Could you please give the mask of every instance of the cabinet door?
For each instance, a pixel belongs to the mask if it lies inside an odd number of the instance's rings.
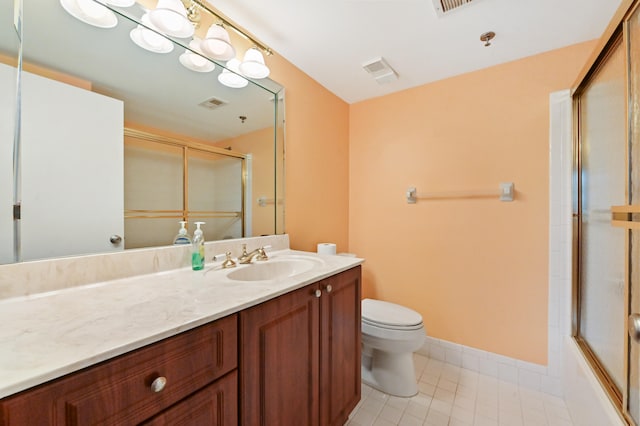
[[[310,285],[244,311],[240,313],[242,346],[240,359],[241,407],[241,423],[247,425],[317,425],[319,417],[318,391],[319,387],[319,299],[315,296],[318,285]]]
[[[161,414],[142,424],[144,426],[232,426],[237,425],[237,371],[233,372],[173,406]]]
[[[360,399],[361,388],[360,377],[361,367],[361,269],[359,266],[324,280],[319,283],[322,290],[321,305],[321,374],[320,409],[322,425],[343,425]]]

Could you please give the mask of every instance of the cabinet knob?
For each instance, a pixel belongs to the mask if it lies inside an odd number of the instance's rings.
[[[151,384],[151,390],[156,393],[160,392],[165,388],[167,381],[166,377],[160,376],[155,379]]]
[[[322,294],[321,290],[317,289],[316,289],[314,293],[314,294],[316,298],[320,298]]]
[[[332,287],[331,285],[327,285],[326,287],[325,285],[325,291],[326,289],[327,293],[331,293],[332,291]]]
[[[111,241],[109,242],[115,245],[120,244],[122,241],[122,237],[116,234],[115,234],[111,236],[109,240]]]

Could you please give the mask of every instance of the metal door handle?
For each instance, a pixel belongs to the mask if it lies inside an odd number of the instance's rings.
[[[631,339],[636,343],[640,343],[640,314],[635,313],[628,316],[628,332]]]
[[[122,237],[118,235],[115,234],[110,237],[110,242],[115,245],[118,244],[120,244],[122,241]]]

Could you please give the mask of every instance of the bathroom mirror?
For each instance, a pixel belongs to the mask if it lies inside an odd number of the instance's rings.
[[[242,180],[244,191],[235,197],[243,201],[243,214],[238,218],[249,222],[242,236],[237,231],[204,233],[208,240],[283,233],[283,167],[284,133],[282,126],[284,115],[283,88],[271,79],[250,80],[244,88],[230,88],[219,83],[218,76],[224,69],[218,63],[212,72],[196,72],[183,66],[179,59],[186,51],[190,39],[172,39],[170,53],[149,52],[134,44],[131,34],[145,10],[137,4],[126,8],[109,7],[115,14],[118,24],[111,28],[98,28],[73,17],[62,8],[60,0],[24,1],[22,133],[22,181],[21,260],[120,250],[126,247],[127,232],[124,226],[119,230],[94,232],[97,223],[107,223],[102,217],[108,209],[118,212],[116,220],[123,221],[127,195],[115,192],[114,202],[106,202],[111,191],[97,186],[80,191],[68,189],[78,182],[91,182],[96,176],[101,183],[122,188],[125,167],[114,159],[110,165],[92,166],[89,161],[107,156],[104,145],[119,146],[127,163],[127,149],[121,150],[127,134],[148,141],[155,139],[171,147],[176,141],[211,146],[245,156],[247,165],[237,176]],[[0,44],[1,66],[17,56],[17,44],[12,22],[14,0],[0,0]],[[144,230],[158,245],[171,244],[180,219],[170,214],[157,229],[140,215],[129,229]],[[214,200],[222,185],[226,189],[239,186],[235,183],[213,185],[194,169],[187,187],[195,194],[204,194]],[[152,167],[146,172],[151,184],[182,185],[175,180],[185,179],[188,171],[176,172],[174,180],[168,180],[165,167]],[[122,112],[122,136],[105,122],[118,115],[118,107]],[[97,249],[75,243],[76,237],[101,239]],[[80,207],[69,207],[56,217],[51,206],[71,204],[80,200]],[[0,182],[0,196],[11,188],[12,179],[2,175]],[[0,232],[7,229],[13,218],[1,217]],[[29,79],[47,79],[39,92]],[[91,92],[98,104],[82,103],[87,92]],[[222,157],[209,155],[209,165],[223,164]],[[115,104],[110,113],[103,113],[101,103]],[[65,178],[59,186],[52,184],[53,177],[64,174]],[[26,200],[42,201],[46,196],[49,200],[37,208]],[[113,243],[110,238],[121,233],[124,243]],[[65,143],[75,138],[83,140],[79,146]],[[11,151],[3,133],[2,150]],[[218,219],[206,215],[202,220],[213,222]],[[0,168],[4,174],[9,163],[4,162]],[[38,136],[33,135],[32,127],[39,128]],[[47,86],[49,79],[55,82],[53,88]],[[8,263],[6,252],[0,263]],[[66,110],[71,101],[75,107]]]

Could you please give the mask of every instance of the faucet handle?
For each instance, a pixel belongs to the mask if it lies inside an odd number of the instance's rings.
[[[258,255],[256,256],[256,260],[261,261],[265,261],[269,259],[265,251],[265,247],[262,247],[258,249]]]
[[[236,266],[236,262],[232,260],[231,256],[231,252],[227,252],[226,255],[226,259],[222,264],[222,268],[224,269],[234,267]]]
[[[246,244],[242,244],[242,255],[240,256],[246,256],[248,254],[246,248]]]

